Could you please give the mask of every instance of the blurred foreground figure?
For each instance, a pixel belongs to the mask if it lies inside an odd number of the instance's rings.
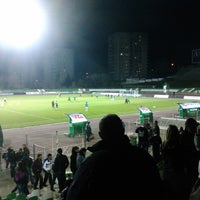
[[[182,134],[181,135],[181,145],[183,145],[184,164],[184,169],[186,177],[187,188],[186,188],[188,195],[190,194],[193,186],[198,178],[198,171],[199,157],[199,153],[196,145],[195,144],[195,135],[197,135],[197,130],[198,125],[197,121],[193,118],[188,118],[185,122],[185,128]]]
[[[153,158],[144,150],[130,144],[128,137],[125,134],[124,122],[115,114],[110,114],[101,119],[99,126],[99,133],[101,140],[87,149],[93,153],[85,159],[77,170],[68,191],[66,200],[76,200],[85,199],[89,200],[126,199],[142,200],[151,199],[157,200],[164,199],[161,179]]]

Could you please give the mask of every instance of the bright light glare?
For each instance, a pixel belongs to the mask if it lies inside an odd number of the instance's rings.
[[[36,41],[41,35],[44,31],[45,25],[45,15],[36,0],[0,0],[0,44],[6,45],[19,48],[24,48],[30,45]]]

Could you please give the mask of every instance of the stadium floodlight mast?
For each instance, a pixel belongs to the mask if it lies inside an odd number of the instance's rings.
[[[46,18],[45,13],[42,9],[39,3],[39,0],[0,0],[0,45],[2,46],[6,46],[18,48],[25,48],[29,46],[34,43],[34,42],[40,38],[45,29]]]

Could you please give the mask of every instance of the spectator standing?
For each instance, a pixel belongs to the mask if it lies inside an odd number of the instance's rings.
[[[194,137],[194,142],[196,149],[197,150],[199,155],[199,160],[200,158],[200,125],[198,124],[196,133]]]
[[[38,189],[38,181],[39,183],[39,188],[42,189],[43,187],[43,180],[42,171],[43,167],[42,158],[42,154],[39,153],[37,156],[37,159],[33,162],[32,166],[32,170],[35,177],[34,185],[34,189]]]
[[[16,153],[16,160],[17,162],[22,160],[23,156],[23,150],[24,149],[20,148],[19,149]]]
[[[23,144],[23,153],[27,155],[30,155],[30,151],[26,144]]]
[[[184,169],[186,173],[186,179],[188,184],[187,186],[188,194],[190,193],[194,184],[198,177],[198,170],[199,154],[195,146],[195,142],[194,142],[196,131],[197,133],[197,128],[198,124],[196,120],[192,118],[188,118],[185,122],[185,128],[182,134],[181,135],[181,144],[183,145],[184,161]]]
[[[198,177],[195,183],[192,188],[192,190],[190,194],[190,200],[199,200],[200,194],[200,127],[199,122],[197,126],[197,131],[194,137],[194,141],[196,149],[198,152],[199,157],[198,170]]]
[[[150,137],[151,138],[153,135],[153,129],[150,123],[145,123],[144,126],[146,127],[148,134],[148,141]]]
[[[48,186],[46,184],[48,180],[49,182],[50,187],[52,183],[52,176],[51,172],[52,168],[52,154],[49,153],[47,156],[47,157],[44,161],[43,165],[44,177],[44,181],[43,186],[46,186],[44,187]]]
[[[199,160],[198,170],[198,174],[199,172],[198,178],[192,188],[192,191],[191,191],[189,200],[199,200],[200,194],[200,162]]]
[[[160,156],[162,147],[162,140],[160,136],[160,129],[158,125],[158,123],[159,122],[155,121],[153,129],[153,135],[154,136],[150,137],[149,142],[151,146],[152,144],[152,155],[154,159],[156,162],[157,164],[160,160]]]
[[[156,120],[155,119],[154,124],[153,131],[154,135],[159,135],[160,137],[160,128],[158,124],[158,121]]]
[[[77,200],[81,199],[94,200],[127,199],[133,198],[135,200],[142,200],[151,199],[158,200],[163,199],[162,192],[163,191],[162,184],[157,168],[153,159],[146,151],[130,144],[129,138],[125,134],[125,129],[124,124],[118,116],[114,114],[109,114],[101,119],[99,126],[99,135],[102,139],[92,146],[87,148],[92,154],[88,156],[77,170],[68,191],[66,200]]]
[[[80,149],[77,155],[76,161],[76,165],[77,169],[80,167],[81,163],[85,160],[86,154],[87,149],[83,147],[83,148]]]
[[[73,176],[74,176],[77,169],[76,162],[77,155],[79,150],[79,147],[77,146],[73,146],[72,149],[70,157],[70,168],[72,172]]]
[[[182,134],[184,132],[184,128],[181,126],[179,129],[179,133]]]
[[[8,149],[8,155],[7,153],[9,164],[10,162],[10,172],[11,178],[14,178],[16,165],[17,165],[16,155],[15,151],[11,148]]]
[[[167,195],[168,193],[168,199],[173,200],[184,200],[186,195],[185,192],[185,183],[184,162],[183,146],[180,144],[180,136],[179,131],[176,125],[169,125],[166,135],[166,139],[163,144],[162,154],[163,164],[163,180],[165,181],[166,185],[166,189],[168,190]]]
[[[28,175],[25,167],[23,162],[21,161],[19,161],[16,168],[14,179],[15,183],[16,183],[19,194],[23,194],[22,193],[26,195],[30,194],[29,193],[27,183],[28,185]],[[14,188],[12,192],[15,190]]]
[[[10,162],[9,164],[8,153],[10,149],[10,146],[5,153],[4,151],[2,158],[5,160],[6,164],[6,169],[8,169]]]
[[[30,181],[32,186],[34,186],[34,179],[32,173],[32,169],[33,159],[29,156],[31,155],[27,154],[27,153],[25,150],[26,153],[23,154],[22,162],[24,163],[26,170],[28,174],[29,181]]]
[[[56,157],[54,161],[53,167],[54,175],[51,187],[51,190],[54,191],[54,188],[53,188],[55,181],[56,177],[58,179],[59,191],[60,193],[65,188],[66,184],[66,177],[65,172],[67,168],[69,165],[69,161],[67,156],[62,153],[63,152],[61,148],[58,148]]]
[[[147,128],[146,129],[146,124],[142,125],[144,126],[139,126],[138,129],[137,127],[135,131],[138,135],[138,147],[147,151],[148,153],[149,141],[149,136]]]

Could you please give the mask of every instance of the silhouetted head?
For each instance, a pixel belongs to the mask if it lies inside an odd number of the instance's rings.
[[[62,149],[60,148],[58,148],[57,153],[62,154]]]
[[[79,147],[77,146],[73,146],[72,149],[72,153],[77,153],[79,151]]]
[[[52,154],[50,152],[47,156],[48,159],[52,159]]]
[[[125,129],[123,121],[115,114],[109,114],[102,118],[99,124],[99,136],[100,136],[102,140],[117,140],[124,136]]]
[[[176,125],[171,125],[171,123],[168,127],[166,135],[166,141],[172,143],[179,143],[179,138],[180,136],[178,128]]]
[[[87,149],[83,147],[84,148],[80,148],[79,153],[81,155],[85,155],[87,150]]]
[[[37,154],[37,159],[42,160],[42,154],[40,153]]]
[[[197,121],[193,118],[188,118],[185,123],[185,127],[186,131],[187,131],[193,134],[196,132],[197,125],[198,125]]]

